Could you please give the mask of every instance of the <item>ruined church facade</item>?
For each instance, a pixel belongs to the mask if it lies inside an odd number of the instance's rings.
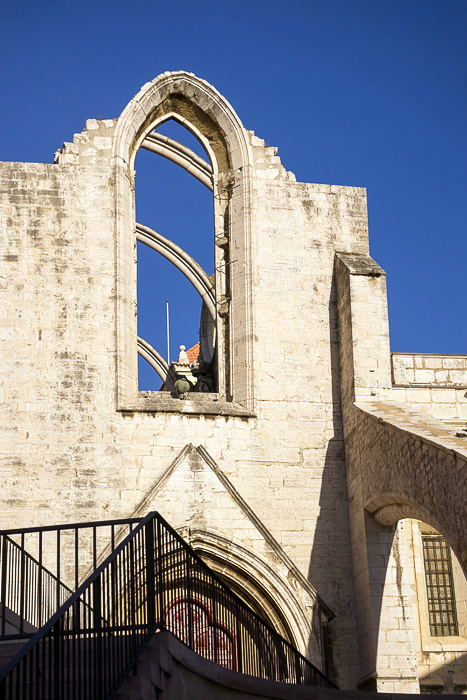
[[[137,517],[156,509],[245,601],[341,687],[391,692],[467,692],[467,439],[467,356],[390,354],[385,273],[369,255],[366,194],[362,188],[300,183],[282,165],[276,151],[243,126],[233,108],[210,84],[182,71],[163,74],[141,88],[118,119],[88,120],[84,130],[58,151],[53,164],[0,163],[1,305],[1,527]],[[186,254],[135,215],[135,156],[142,146],[177,163],[213,191],[215,275],[212,279]],[[193,284],[203,299],[200,356],[190,364],[183,355],[170,369],[158,351],[137,334],[136,243],[139,239],[167,257]],[[155,131],[170,118],[185,126],[203,144],[208,161]],[[138,353],[166,380],[164,392],[138,391]],[[440,547],[446,564],[445,597],[435,610],[429,579],[430,556],[438,568]],[[176,382],[189,377],[189,393],[177,393]]]

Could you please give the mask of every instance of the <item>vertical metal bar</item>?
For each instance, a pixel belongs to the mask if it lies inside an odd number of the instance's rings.
[[[27,656],[22,659],[22,660],[19,665],[22,672],[22,678],[21,680],[23,692],[25,691],[27,682]]]
[[[295,652],[295,668],[296,678],[295,680],[296,684],[301,684],[301,674],[300,659],[299,655]]]
[[[104,667],[104,677],[103,681],[104,685],[103,690],[103,695],[106,696],[108,691],[110,674],[110,660],[109,655],[110,637],[108,628],[109,624],[108,618],[109,616],[108,602],[110,599],[110,570],[108,566],[103,572],[104,582],[104,601],[105,615],[103,618],[103,645],[105,662]]]
[[[132,538],[129,542],[129,548],[130,558],[129,562],[130,578],[129,584],[131,597],[130,598],[129,623],[132,629],[132,633],[129,637],[129,645],[131,650],[131,639],[135,633],[136,613],[135,577],[135,538]]]
[[[95,666],[94,670],[95,678],[95,697],[100,697],[102,693],[102,668],[103,664],[102,653],[102,628],[101,605],[101,576],[93,582],[93,627],[95,648],[94,653],[94,660]]]
[[[35,610],[34,602],[36,598],[36,593],[35,588],[36,582],[34,574],[35,572],[35,567],[32,562],[31,558],[28,556],[26,559],[26,580],[28,581],[27,592],[26,620],[30,623],[34,625],[35,620],[34,615],[34,608]]]
[[[69,610],[62,615],[61,620],[62,631],[61,650],[61,697],[64,700],[69,697],[71,692],[70,675],[70,645],[73,643],[67,633],[69,629]]]
[[[42,693],[40,696],[38,692],[39,697],[46,698],[46,678],[45,647],[45,638],[50,642],[50,632],[47,637],[42,639],[39,644],[40,644],[40,650],[38,655],[42,657],[41,664],[43,671],[41,675],[41,685],[40,685]],[[49,645],[49,656],[50,654],[50,643]],[[39,677],[39,674],[36,674],[36,677]],[[37,683],[37,687],[39,687],[39,683]]]
[[[123,550],[119,555],[118,559],[119,567],[119,585],[121,593],[119,600],[119,604],[120,608],[119,613],[119,621],[121,629],[120,636],[120,663],[124,665],[125,653],[125,632],[122,630],[126,620],[126,609],[127,587],[125,585],[124,579],[125,559],[125,551]]]
[[[107,598],[108,604],[108,611],[107,615],[108,623],[108,655],[110,666],[114,669],[116,660],[115,657],[115,641],[114,620],[113,589],[114,574],[113,573],[113,566],[114,562],[112,560],[108,573],[108,594]],[[111,679],[108,687],[107,687],[106,692],[108,695],[109,689],[112,684]]]
[[[90,696],[90,683],[94,673],[92,662],[92,656],[90,650],[90,630],[92,626],[93,601],[91,597],[92,593],[92,588],[90,587],[84,592],[83,629],[83,644],[81,674],[82,681],[84,688],[83,696],[85,697]]]
[[[128,566],[130,565],[128,561],[128,548],[125,548],[122,552],[122,572],[124,583],[125,597],[124,618],[123,622],[126,628],[128,627],[130,618],[130,608],[131,604],[130,599],[130,587],[128,584]],[[124,650],[125,656],[124,655],[125,662],[128,657],[128,633],[126,633],[123,637],[125,644]]]
[[[6,617],[6,603],[7,577],[8,545],[7,535],[2,535],[2,551],[1,574],[1,594],[2,611],[1,632],[3,637],[5,635]]]
[[[42,538],[43,534],[40,529],[38,539],[38,550],[39,548],[38,557],[39,566],[38,569],[38,626],[39,628],[43,625],[42,614],[42,583],[43,577],[42,556],[43,542]]]
[[[15,612],[18,613],[18,608],[16,604],[15,597],[15,586],[19,578],[18,561],[18,550],[17,545],[12,551],[12,561],[10,577],[9,582],[9,597],[11,606],[14,607]]]
[[[60,621],[57,621],[52,629],[53,633],[53,678],[52,693],[50,693],[50,697],[54,700],[60,700],[60,669],[59,665],[60,661]],[[49,682],[50,684],[52,675],[49,670]]]
[[[145,526],[146,567],[147,602],[147,614],[148,632],[151,633],[155,629],[156,623],[155,597],[156,593],[155,588],[154,546],[154,521],[152,518]]]
[[[117,560],[115,559],[111,562],[110,571],[110,595],[109,599],[111,602],[111,623],[113,630],[112,636],[113,642],[114,654],[117,655],[119,632],[114,629],[118,623],[117,596]]]
[[[25,562],[24,539],[24,533],[22,533],[21,538],[20,570],[20,591],[21,589],[20,598],[20,609],[19,613],[20,619],[20,625],[19,632],[22,633],[24,632],[24,615],[25,593]]]
[[[238,601],[236,598],[235,602],[236,608],[235,616],[236,620],[236,659],[235,670],[241,673],[243,668],[242,657],[241,627],[240,623],[239,614],[239,610]]]
[[[213,638],[213,643],[214,659],[212,659],[215,663],[219,663],[218,646],[218,634],[216,633],[217,619],[217,612],[216,608],[217,602],[217,588],[216,583],[211,577],[210,581],[211,593],[211,604],[212,626],[212,632],[209,633]]]
[[[93,536],[92,540],[93,556],[93,569],[95,570],[97,567],[97,544],[96,539],[97,535],[96,530],[96,526],[93,526]]]
[[[146,534],[145,530],[141,530],[139,534],[138,572],[137,581],[137,604],[138,610],[139,642],[150,633],[148,615],[148,608],[145,604],[148,598],[148,578],[151,572],[154,579],[154,570],[149,571],[147,561],[147,544],[152,544],[146,542],[145,538]],[[151,622],[152,628],[154,628],[155,618],[155,608],[154,591],[151,596],[153,609]]]
[[[57,560],[56,569],[57,573],[56,588],[56,606],[55,610],[58,610],[60,606],[60,574],[61,576],[60,567],[60,528],[57,531],[57,549],[56,554]]]
[[[193,603],[192,599],[191,578],[191,562],[189,554],[187,552],[186,561],[186,578],[187,596],[188,618],[187,622],[188,632],[188,646],[192,649],[194,648],[193,637]]]
[[[68,642],[71,646],[72,651],[71,655],[72,677],[72,696],[73,700],[76,700],[76,695],[79,681],[78,666],[79,662],[80,642],[81,642],[80,637],[78,621],[79,619],[79,603],[78,601],[73,604],[72,621],[73,635]],[[77,529],[75,529],[75,553],[77,544],[76,537]]]
[[[77,590],[79,582],[79,529],[75,527],[74,534],[74,563],[75,573],[74,577],[75,583],[75,591]]]
[[[164,606],[163,601],[163,570],[162,572],[163,564],[162,544],[161,529],[161,523],[159,518],[157,518],[157,539],[158,561],[159,583],[159,606],[160,622],[162,629],[165,629],[166,623]]]
[[[37,689],[38,687],[39,667],[38,659],[39,655],[39,644],[36,644],[34,648],[31,651],[31,656],[30,673],[29,684],[31,695],[38,697]],[[33,688],[35,692],[31,692]]]

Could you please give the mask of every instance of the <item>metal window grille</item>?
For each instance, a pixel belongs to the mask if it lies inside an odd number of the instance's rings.
[[[458,627],[452,569],[451,553],[445,538],[439,535],[426,535],[422,536],[429,619],[431,636],[449,636],[458,635]]]

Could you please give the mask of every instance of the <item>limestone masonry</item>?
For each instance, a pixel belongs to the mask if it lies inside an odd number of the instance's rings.
[[[467,692],[467,357],[390,353],[385,273],[369,256],[366,193],[362,188],[300,183],[281,164],[277,151],[244,127],[231,106],[213,87],[190,73],[164,73],[142,87],[118,119],[87,120],[85,129],[57,152],[53,164],[0,163],[1,301],[0,305],[1,397],[0,442],[2,490],[1,528],[138,516],[156,509],[187,538],[208,564],[268,621],[343,688],[401,692]],[[150,229],[152,222],[136,221],[134,159],[140,146],[173,160],[213,190],[216,279],[211,282],[192,260]],[[170,259],[193,283],[203,299],[199,361],[168,367],[159,353],[136,334],[136,235]],[[430,626],[430,593],[426,585],[423,541],[441,533],[451,548],[458,634],[438,637]],[[210,163],[154,130],[171,117],[189,129],[206,149]],[[138,351],[164,377],[166,392],[138,392]],[[173,387],[185,369],[194,388],[181,400]]]

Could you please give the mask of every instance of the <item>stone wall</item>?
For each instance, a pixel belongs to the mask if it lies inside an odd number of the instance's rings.
[[[393,385],[402,387],[423,386],[450,387],[467,389],[467,355],[445,355],[421,353],[391,353]]]
[[[393,380],[392,395],[395,400],[404,402],[423,412],[447,423],[462,434],[467,432],[467,356],[396,353],[392,353],[392,374]]]
[[[390,371],[388,345],[389,338],[385,308],[384,272],[364,256],[340,255],[336,264],[339,328],[339,345],[347,477],[350,506],[350,525],[360,658],[360,687],[385,692],[399,691],[418,692],[421,679],[428,686],[434,670],[445,664],[443,687],[453,689],[452,673],[456,672],[459,688],[465,680],[467,640],[462,636],[446,655],[429,650],[421,643],[419,609],[427,603],[412,602],[414,583],[410,573],[416,558],[420,566],[420,555],[407,540],[406,530],[411,528],[409,517],[429,523],[446,537],[459,556],[465,571],[467,567],[465,546],[467,452],[464,440],[454,436],[449,427],[430,417],[444,400],[456,401],[456,389],[432,385],[402,387],[394,385],[395,378],[401,379],[401,363],[413,384],[417,378],[434,381],[435,363],[417,356],[393,355],[393,378]],[[446,358],[439,358],[436,364],[440,371]],[[428,406],[412,400],[424,396]],[[380,304],[377,313],[370,317],[370,311]]]
[[[467,580],[454,553],[452,557],[453,579],[456,603],[459,636],[432,636],[429,624],[425,574],[422,549],[422,532],[434,532],[427,525],[416,521],[404,521],[405,544],[409,550],[405,565],[406,573],[410,579],[410,589],[411,611],[414,621],[414,628],[416,639],[418,675],[422,692],[448,692],[465,693],[467,689],[467,657],[466,650],[467,628]]]
[[[311,625],[317,604],[331,623],[337,684],[345,688],[372,683],[379,672],[381,688],[416,690],[414,623],[408,615],[390,629],[391,613],[411,586],[408,578],[401,579],[395,524],[400,518],[426,516],[445,534],[465,566],[465,445],[439,423],[407,406],[456,406],[456,420],[464,420],[464,399],[460,385],[417,385],[419,377],[455,382],[463,368],[437,364],[427,356],[393,356],[396,384],[392,387],[385,274],[369,256],[365,190],[357,188],[297,183],[262,141],[242,127],[233,110],[214,89],[188,74],[166,74],[144,88],[118,120],[93,121],[56,155],[55,165],[0,163],[0,224],[2,259],[0,274],[0,476],[4,487],[0,517],[2,528],[138,516],[155,509],[188,536],[201,554],[222,564],[225,577],[242,581],[282,618],[284,629],[299,649],[321,664],[320,633]],[[190,397],[185,401],[137,392],[135,225],[130,151],[142,136],[129,117],[138,114],[143,122],[176,90],[185,90],[186,104],[198,94],[210,121],[222,120],[224,139],[232,145],[231,170],[217,175],[231,189],[228,222],[232,277],[227,365],[232,397]],[[392,392],[404,392],[405,405],[389,401]],[[388,587],[383,597],[383,572],[389,571]],[[420,508],[407,514],[407,502]],[[406,387],[399,380],[411,376]]]
[[[0,517],[2,527],[118,518],[158,509],[173,526],[194,532],[203,550],[202,532],[214,533],[257,557],[303,612],[287,622],[295,643],[320,664],[319,636],[312,632],[311,621],[316,592],[336,617],[331,624],[338,684],[352,687],[356,681],[355,625],[348,532],[348,512],[340,401],[335,298],[333,288],[334,249],[367,250],[366,199],[362,189],[296,183],[290,178],[275,181],[251,172],[252,226],[250,236],[252,290],[249,312],[253,325],[250,364],[254,369],[255,413],[197,407],[195,400],[158,410],[143,403],[118,409],[118,351],[117,346],[119,261],[115,225],[115,180],[105,141],[98,161],[81,164],[81,159],[94,157],[78,139],[77,148],[67,147],[54,165],[1,164],[0,213],[3,239],[1,325],[2,380],[1,431],[1,478],[7,486]],[[112,131],[113,121],[105,122],[87,127],[86,132]],[[207,459],[190,458],[185,448],[202,446]],[[131,277],[135,255],[124,258]],[[126,299],[134,311],[135,299]]]

